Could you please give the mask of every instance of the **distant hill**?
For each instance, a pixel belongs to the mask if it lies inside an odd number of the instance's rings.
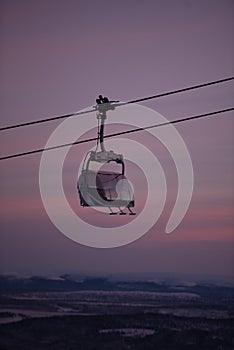
[[[206,297],[234,297],[234,287],[220,286],[209,283],[188,282],[183,281],[183,283],[179,281],[170,282],[166,281],[140,281],[142,280],[118,281],[110,280],[103,277],[85,277],[82,279],[77,280],[70,275],[64,275],[56,277],[44,277],[40,276],[22,277],[0,275],[0,294],[13,293],[38,292],[55,291],[59,292],[72,291],[92,290],[101,291],[142,291],[149,292],[172,293],[191,293]]]

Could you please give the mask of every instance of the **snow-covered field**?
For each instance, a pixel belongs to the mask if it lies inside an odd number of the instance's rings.
[[[83,291],[55,292],[31,292],[8,295],[2,295],[2,305],[0,305],[0,324],[5,323],[18,322],[27,318],[79,315],[88,315],[137,314],[135,313],[144,314],[151,313],[161,315],[172,315],[178,317],[216,319],[231,319],[233,316],[233,307],[227,301],[223,301],[219,299],[215,301],[211,299],[202,297],[195,293],[183,292],[163,292],[131,291]]]
[[[226,310],[200,309],[196,309],[190,308],[186,309],[172,308],[160,308],[158,311],[159,314],[168,315],[173,315],[179,317],[198,318],[217,319],[227,319],[229,318],[229,314]]]
[[[140,337],[142,338],[151,335],[155,334],[155,330],[151,329],[141,328],[121,328],[119,329],[103,329],[99,330],[99,333],[104,334],[113,333],[117,333],[124,337]]]

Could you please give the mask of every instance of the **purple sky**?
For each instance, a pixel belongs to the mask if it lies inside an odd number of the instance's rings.
[[[0,68],[1,122],[2,126],[73,112],[94,104],[99,93],[124,101],[227,77],[234,75],[234,51],[233,40],[234,18],[234,3],[230,0],[178,0],[114,1],[40,0],[0,0],[0,24],[1,58]],[[166,236],[164,231],[175,197],[175,169],[166,152],[156,143],[162,165],[167,175],[169,193],[165,209],[157,224],[144,237],[125,247],[105,250],[85,247],[73,242],[60,233],[52,224],[43,207],[39,193],[38,174],[40,155],[1,161],[1,199],[0,271],[25,273],[96,272],[101,273],[124,272],[159,272],[233,275],[234,267],[233,179],[234,175],[233,154],[233,112],[226,114],[176,125],[188,148],[193,162],[195,181],[194,193],[188,213],[181,224],[171,236]],[[234,83],[230,82],[166,98],[149,101],[144,104],[160,113],[170,120],[233,106]],[[9,154],[43,147],[59,122],[50,123],[3,132],[0,141],[1,155]],[[78,169],[77,159],[83,156],[89,145],[72,147],[64,170],[66,193],[74,209],[88,219],[89,215],[80,210],[74,188],[75,177]],[[102,225],[111,225],[111,216],[96,216],[93,220]],[[135,140],[152,146],[145,132],[134,136]],[[136,200],[144,194],[144,187],[139,186],[135,193]],[[141,173],[136,181],[141,182]],[[124,218],[118,217],[119,224]]]

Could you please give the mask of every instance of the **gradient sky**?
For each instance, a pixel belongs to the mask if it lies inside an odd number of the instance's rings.
[[[230,0],[175,0],[116,1],[64,0],[0,0],[0,25],[1,57],[0,68],[1,122],[2,126],[73,112],[94,104],[97,94],[102,93],[113,99],[124,101],[227,77],[234,75],[234,48],[233,44],[234,14],[234,3]],[[130,137],[151,147],[158,155],[167,177],[168,185],[168,198],[162,215],[154,227],[141,239],[124,247],[104,250],[85,247],[71,241],[58,231],[50,221],[43,207],[39,192],[38,175],[40,155],[33,155],[1,162],[1,203],[0,272],[16,272],[21,274],[74,272],[91,273],[140,272],[228,275],[234,275],[233,188],[234,168],[233,161],[233,112],[226,114],[176,125],[188,148],[194,165],[195,184],[193,198],[187,215],[173,234],[169,236],[163,233],[175,199],[176,187],[176,174],[173,162],[159,143],[152,144],[150,137],[145,132]],[[233,106],[234,82],[223,84],[165,98],[145,102],[144,105],[157,111],[170,120]],[[45,124],[2,132],[0,143],[1,155],[9,154],[43,147],[59,122]],[[79,160],[91,145],[83,145],[71,148],[64,168],[64,184],[69,202],[77,213],[89,220],[91,209],[80,209],[74,189]],[[93,222],[102,226],[110,226],[126,219],[93,214]],[[146,191],[141,180],[143,175],[139,171],[136,180],[135,196],[139,208]],[[137,169],[129,163],[129,173]]]

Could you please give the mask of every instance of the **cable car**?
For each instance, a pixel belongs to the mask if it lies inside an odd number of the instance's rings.
[[[109,102],[108,98],[99,95],[99,99],[97,99],[97,118],[100,123],[101,119],[101,126],[98,122],[98,136],[96,150],[89,152],[86,156],[83,164],[82,171],[78,179],[77,187],[80,200],[80,205],[83,207],[105,207],[109,208],[111,216],[112,215],[118,214],[112,210],[117,207],[120,215],[127,215],[123,208],[127,208],[130,216],[136,214],[131,210],[135,205],[133,190],[125,175],[125,166],[123,158],[123,155],[115,153],[111,150],[107,151],[104,146],[104,122],[106,118],[106,111],[114,108],[111,103],[116,101]],[[97,163],[109,164],[110,162],[114,162],[120,165],[120,171],[114,171],[100,170],[96,171],[91,169],[91,164],[96,162]],[[100,152],[98,149],[100,145]]]

